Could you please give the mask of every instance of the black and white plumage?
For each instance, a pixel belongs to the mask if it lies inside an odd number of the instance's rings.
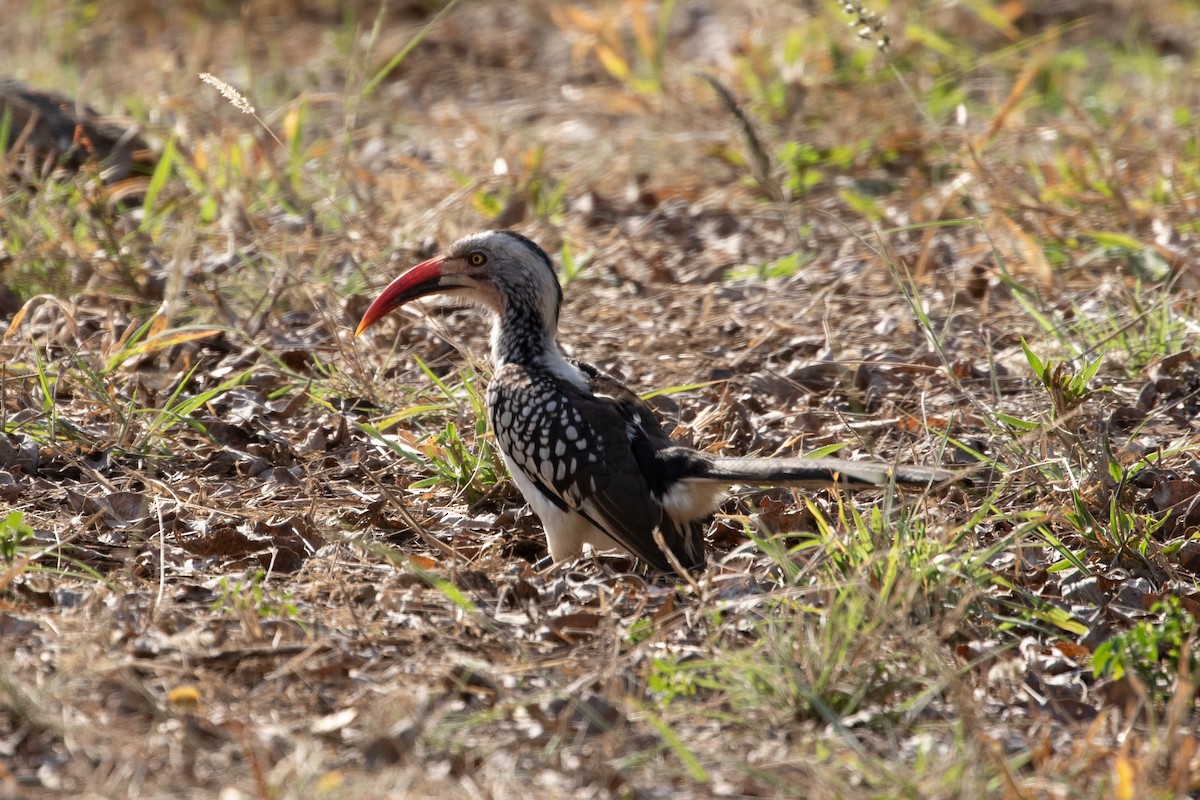
[[[551,556],[557,562],[580,555],[584,546],[627,551],[660,571],[672,568],[655,534],[685,569],[700,568],[705,561],[702,527],[730,485],[877,486],[889,483],[928,486],[954,478],[948,470],[824,459],[715,457],[672,442],[648,405],[622,383],[586,363],[565,357],[555,339],[562,292],[548,255],[529,239],[511,231],[495,231],[470,235],[454,243],[447,253],[419,264],[392,282],[369,307],[356,330],[359,335],[391,310],[411,300],[435,293],[464,297],[487,307],[495,315],[490,344],[495,371],[487,390],[488,414],[504,461],[520,491],[543,523]]]

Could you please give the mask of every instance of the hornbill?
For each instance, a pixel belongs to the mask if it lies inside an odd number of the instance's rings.
[[[730,485],[879,487],[890,483],[926,487],[954,479],[954,473],[941,469],[833,459],[717,457],[670,440],[648,404],[621,382],[585,362],[564,356],[555,334],[563,295],[550,258],[537,244],[519,233],[501,230],[474,234],[458,240],[445,253],[418,264],[390,283],[366,310],[356,330],[357,337],[401,304],[436,293],[466,298],[492,311],[491,356],[495,370],[486,391],[487,412],[504,462],[523,496],[541,520],[554,562],[579,556],[585,546],[626,551],[659,571],[672,569],[664,545],[684,569],[695,570],[705,565],[703,526]]]

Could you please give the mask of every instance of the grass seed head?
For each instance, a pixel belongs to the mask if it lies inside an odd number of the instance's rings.
[[[242,94],[229,84],[221,79],[209,73],[200,73],[199,77],[204,82],[215,87],[230,104],[243,113],[252,116],[256,114],[256,110]]]

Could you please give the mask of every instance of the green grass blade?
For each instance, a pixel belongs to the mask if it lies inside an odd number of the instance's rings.
[[[708,774],[692,751],[688,748],[679,735],[675,733],[663,719],[646,708],[642,708],[642,712],[646,721],[658,734],[683,765],[692,779],[699,783],[708,783],[709,779]]]

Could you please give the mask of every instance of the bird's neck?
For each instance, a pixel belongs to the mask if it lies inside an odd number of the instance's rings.
[[[541,312],[531,307],[520,305],[507,305],[494,319],[491,340],[492,359],[496,367],[511,363],[531,367],[541,366],[548,360],[559,360],[563,358],[556,340],[555,321],[546,320]]]

